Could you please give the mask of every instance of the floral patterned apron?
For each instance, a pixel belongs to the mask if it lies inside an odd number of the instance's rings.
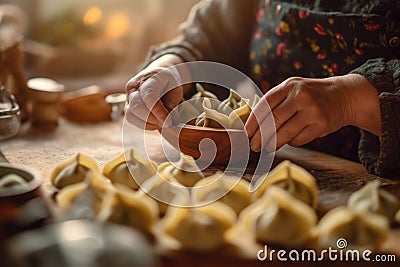
[[[400,40],[393,37],[397,30],[395,21],[384,22],[385,18],[377,15],[361,15],[349,13],[315,11],[299,7],[294,4],[276,1],[261,0],[257,16],[257,22],[252,40],[250,57],[252,77],[264,92],[290,77],[296,76],[314,78],[320,78],[346,74],[364,63],[369,59],[383,57],[390,58],[395,57],[395,50],[400,44]],[[349,126],[327,136],[316,140],[305,146],[352,160],[358,161],[357,153],[359,138],[359,131],[354,127]]]

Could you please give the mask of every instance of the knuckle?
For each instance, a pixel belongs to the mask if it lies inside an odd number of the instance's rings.
[[[146,105],[147,106],[152,106],[156,104],[161,98],[154,90],[150,90],[150,89],[148,90],[143,90],[142,95],[143,101]]]
[[[282,125],[283,122],[281,118],[279,117],[281,116],[279,116],[274,113],[273,114],[274,121],[275,123],[275,127],[278,128]]]
[[[305,102],[306,103],[313,103],[314,101],[314,92],[313,88],[307,85],[306,82],[302,81],[297,84],[295,91],[296,98],[297,98],[301,101]]]
[[[289,129],[285,128],[282,128],[279,132],[281,133],[279,133],[281,137],[280,139],[285,142],[289,141],[290,140],[294,137],[294,133]]]
[[[299,83],[305,80],[303,79],[305,78],[299,77],[291,77],[287,79],[283,82],[287,85],[290,86],[295,86]]]

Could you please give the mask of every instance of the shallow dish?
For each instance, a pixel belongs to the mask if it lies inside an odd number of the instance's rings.
[[[3,204],[7,202],[11,202],[14,204],[22,204],[29,200],[34,198],[40,196],[40,190],[39,190],[41,182],[39,178],[31,172],[26,170],[22,168],[13,166],[7,163],[0,163],[0,180],[6,175],[11,174],[15,174],[27,181],[27,186],[19,186],[21,185],[7,187],[5,188],[0,188],[0,204]]]

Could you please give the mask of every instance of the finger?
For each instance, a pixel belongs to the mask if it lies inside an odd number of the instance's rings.
[[[130,112],[129,112],[127,113],[126,114],[126,118],[129,123],[141,129],[150,130],[157,130],[161,128],[156,124],[152,124],[141,119],[134,114]]]
[[[130,103],[134,103],[138,101],[144,101],[141,98],[140,93],[137,91],[132,91],[128,93],[127,94],[127,104],[129,105]]]
[[[307,114],[304,112],[298,112],[287,121],[280,127],[276,134],[276,148],[277,150],[294,139],[301,131],[307,127],[306,120],[307,122],[307,117],[306,119]]]
[[[250,142],[251,149],[256,152],[262,151],[260,150],[264,147],[265,147],[269,140],[275,136],[275,128],[274,121],[272,116],[268,116],[261,124],[252,138]],[[268,150],[270,151],[274,151],[275,147],[272,148],[272,150]]]
[[[162,96],[162,101],[164,104],[164,105],[169,112],[173,110],[181,101],[183,98],[183,91],[182,87],[178,87],[169,91]]]
[[[259,103],[253,108],[251,113],[245,125],[245,130],[248,136],[251,138],[253,137],[266,117],[268,116],[271,111],[270,107],[267,101],[264,95],[264,97],[260,99]]]
[[[272,89],[265,94],[261,99],[254,109],[253,109],[251,114],[245,125],[245,129],[249,137],[253,136],[257,130],[258,127],[265,118],[266,116],[286,99],[292,87],[291,84],[285,81]]]
[[[161,100],[161,93],[168,81],[163,81],[162,79],[151,77],[142,85],[143,90],[140,90],[141,96],[145,105],[158,120],[160,126],[162,126],[167,119],[168,111],[163,104]],[[166,124],[169,125],[173,122],[167,120]]]
[[[129,104],[126,111],[132,113],[139,118],[144,121],[147,121],[152,124],[159,124],[159,123],[157,119],[147,108],[145,104],[144,104],[140,94],[138,91],[134,91],[136,92],[132,92],[129,96]]]
[[[158,119],[149,111],[143,102],[140,102],[132,105],[130,105],[131,107],[129,111],[144,121],[145,121],[151,124],[158,125],[159,123]]]
[[[138,81],[140,81],[139,77],[138,77],[134,76],[136,77],[131,78],[127,83],[125,87],[127,93],[129,93],[134,90],[137,90],[139,88],[140,82]]]
[[[154,68],[156,69],[149,70],[145,69],[140,72],[128,81],[125,87],[127,92],[128,93],[130,93],[132,91],[138,90],[139,88],[143,83],[146,80],[157,73],[163,70],[163,68]]]
[[[289,120],[296,114],[296,106],[294,102],[294,98],[290,97],[284,100],[280,105],[276,107],[262,123],[261,129],[265,128],[270,130],[264,130],[264,132],[258,131],[254,134],[250,144],[253,150],[257,152],[266,147],[270,151],[275,151],[275,142],[279,141],[274,139],[272,144],[272,140],[270,140],[275,132],[278,132],[282,125],[283,125]],[[271,131],[273,128],[274,132]],[[278,147],[278,142],[276,147]]]
[[[284,101],[287,97],[292,87],[291,84],[286,81],[285,81],[273,88],[264,95],[267,100],[272,111],[274,109]]]
[[[301,146],[310,142],[314,140],[319,137],[319,136],[323,129],[321,125],[317,124],[311,124],[306,127],[294,138],[289,142],[290,145],[295,146]]]
[[[272,112],[274,118],[275,128],[277,132],[290,118],[291,118],[296,114],[297,108],[294,98],[289,96],[289,97],[284,100],[280,105],[275,108]]]

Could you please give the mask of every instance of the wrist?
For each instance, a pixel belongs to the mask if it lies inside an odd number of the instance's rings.
[[[167,68],[172,66],[175,65],[180,64],[185,62],[182,58],[174,54],[167,54],[165,55],[164,55],[150,63],[146,68],[156,68],[163,67]]]
[[[357,74],[348,74],[340,77],[342,83],[340,86],[345,92],[348,103],[348,113],[349,115],[347,123],[348,125],[352,125],[376,135],[381,136],[381,118],[379,98],[377,90],[364,76]]]

